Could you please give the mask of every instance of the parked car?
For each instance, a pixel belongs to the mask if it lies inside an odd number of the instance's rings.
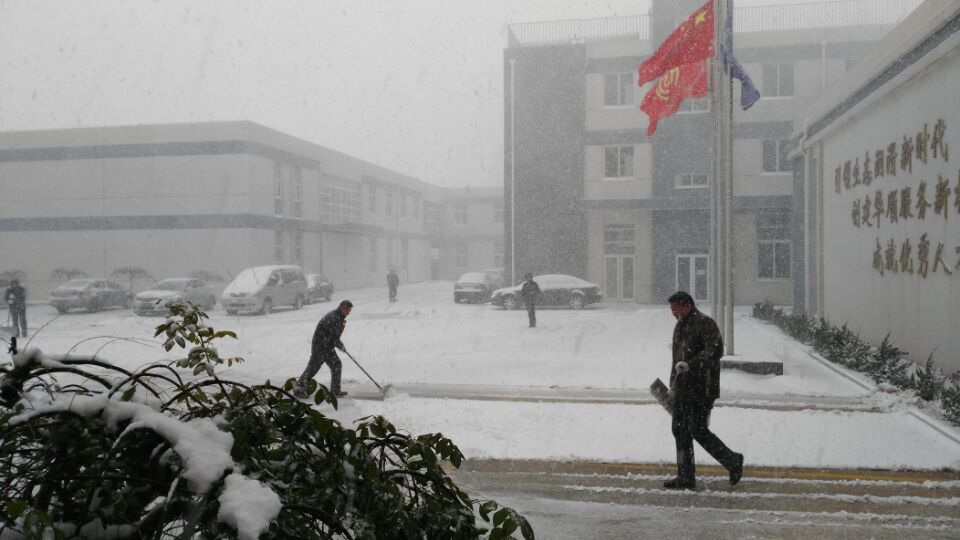
[[[159,281],[148,290],[138,293],[134,300],[134,311],[137,315],[164,314],[168,313],[167,304],[174,303],[190,302],[206,310],[212,309],[216,303],[216,295],[212,287],[202,280],[190,278],[172,278]]]
[[[59,286],[50,293],[50,304],[61,314],[65,313],[72,308],[82,308],[92,312],[108,307],[116,307],[129,308],[132,298],[132,294],[122,286],[110,280],[91,278],[87,279],[75,279]]]
[[[470,272],[462,275],[454,285],[454,300],[456,304],[465,301],[472,303],[484,303],[488,301],[493,290],[497,288],[489,274],[482,272]]]
[[[493,285],[493,289],[503,288],[506,284],[504,270],[502,267],[497,267],[493,268],[489,268],[482,270],[491,280]]]
[[[322,274],[306,274],[307,288],[307,297],[308,303],[323,301],[330,301],[334,292],[334,284]]]
[[[296,309],[301,309],[307,298],[307,288],[306,279],[300,267],[292,265],[273,265],[249,268],[242,271],[236,277],[224,290],[221,296],[221,304],[228,315],[234,315],[241,311],[252,311],[261,314],[271,313],[275,306],[289,305]]]
[[[568,306],[573,309],[580,309],[589,304],[602,302],[602,296],[598,285],[573,276],[557,274],[534,276],[534,281],[538,284],[541,290],[541,297],[536,305],[553,306]],[[523,300],[520,294],[522,283],[516,286],[499,289],[492,293],[491,302],[506,309],[516,309],[523,305]]]

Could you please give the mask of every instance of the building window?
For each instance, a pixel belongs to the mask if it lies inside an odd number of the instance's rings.
[[[283,215],[283,178],[282,169],[279,162],[275,162],[274,187],[274,215],[280,216]]]
[[[404,238],[401,242],[401,271],[407,271],[409,267],[409,240]]]
[[[676,176],[676,182],[675,184],[677,188],[704,188],[708,187],[708,174],[680,174]]]
[[[604,229],[604,252],[606,255],[627,254],[631,254],[635,253],[635,229],[634,225],[606,225]]]
[[[302,217],[302,181],[301,168],[297,166],[293,166],[292,170],[293,196],[293,216],[298,218]]]
[[[376,213],[377,209],[377,187],[370,185],[372,186],[368,186],[368,212],[372,213]]]
[[[283,231],[275,231],[274,238],[274,262],[277,264],[283,264],[283,255],[284,249],[283,242],[284,236]]]
[[[504,207],[499,205],[495,205],[493,213],[493,219],[494,223],[500,224],[504,223]]]
[[[401,194],[399,204],[400,213],[400,217],[404,219],[407,217],[407,212],[408,196]]]
[[[463,204],[457,204],[454,208],[454,220],[455,224],[461,225],[467,223],[468,210],[467,205]]]
[[[634,148],[631,146],[605,146],[604,151],[605,178],[620,178],[633,177],[634,173],[633,159],[634,155]]]
[[[758,254],[758,277],[762,279],[789,279],[791,275],[791,255],[790,220],[788,212],[761,212],[757,218]]]
[[[386,264],[389,269],[394,269],[395,265],[395,261],[394,250],[395,239],[388,238],[385,239],[386,247]]]
[[[303,233],[300,229],[294,232],[293,245],[293,260],[295,264],[301,264],[301,266],[303,262],[302,251]]]
[[[692,113],[709,112],[710,108],[710,100],[707,98],[700,98],[698,99],[686,99],[679,105],[678,113]]]
[[[792,166],[787,156],[789,149],[789,140],[784,139],[780,140],[766,140],[762,141],[762,168],[764,173],[776,173],[787,172],[791,170]]]
[[[360,218],[360,195],[357,186],[344,182],[336,184],[332,177],[324,176],[325,183],[320,186],[319,195],[320,221],[324,223],[345,223],[358,222]]]
[[[413,216],[414,220],[419,221],[420,217],[420,210],[421,202],[419,198],[415,197],[413,200]]]
[[[370,272],[376,272],[378,269],[378,254],[377,239],[374,237],[369,238],[368,258],[369,256],[368,268]]]
[[[763,64],[762,69],[763,84],[762,93],[762,97],[790,97],[795,95],[795,68],[793,63],[781,63],[777,64]]]
[[[441,222],[441,209],[440,205],[428,201],[424,201],[423,215],[424,221],[424,229],[430,233],[439,233]]]
[[[494,245],[494,267],[503,267],[505,258],[505,245],[503,241],[496,241]]]
[[[464,268],[468,266],[468,247],[466,243],[462,244],[458,244],[455,246],[454,255],[455,263],[456,267],[460,268]]]
[[[385,190],[385,215],[389,217],[393,215],[393,192],[389,190]]]
[[[626,106],[633,105],[633,72],[609,74],[604,75],[604,106]]]

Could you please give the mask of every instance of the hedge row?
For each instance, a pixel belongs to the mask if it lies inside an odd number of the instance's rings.
[[[907,353],[890,342],[889,332],[878,347],[864,341],[845,325],[838,327],[821,318],[809,317],[805,314],[795,315],[785,313],[768,302],[754,304],[753,317],[771,322],[800,342],[813,347],[820,355],[832,362],[866,374],[879,384],[885,383],[906,391],[914,391],[921,399],[932,402],[939,399],[946,418],[960,426],[960,370],[948,377],[934,365],[934,353],[930,354],[925,363],[921,365],[906,358]]]

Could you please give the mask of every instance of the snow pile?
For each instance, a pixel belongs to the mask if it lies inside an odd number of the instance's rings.
[[[234,473],[226,478],[224,490],[219,499],[218,520],[235,528],[238,532],[239,540],[255,540],[268,529],[271,521],[279,514],[282,504],[278,495],[259,481]]]

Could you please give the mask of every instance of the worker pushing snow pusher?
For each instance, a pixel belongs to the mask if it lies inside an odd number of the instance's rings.
[[[306,389],[310,380],[315,376],[324,363],[330,368],[331,376],[330,392],[337,397],[347,396],[347,392],[341,390],[341,379],[342,363],[335,350],[338,349],[347,355],[379,389],[381,400],[385,397],[390,385],[382,387],[377,383],[346,349],[341,339],[342,334],[345,328],[347,316],[352,312],[353,304],[348,300],[343,300],[336,309],[329,312],[319,321],[313,335],[310,359],[306,368],[297,381],[294,390],[294,395],[299,398],[306,398]]]

